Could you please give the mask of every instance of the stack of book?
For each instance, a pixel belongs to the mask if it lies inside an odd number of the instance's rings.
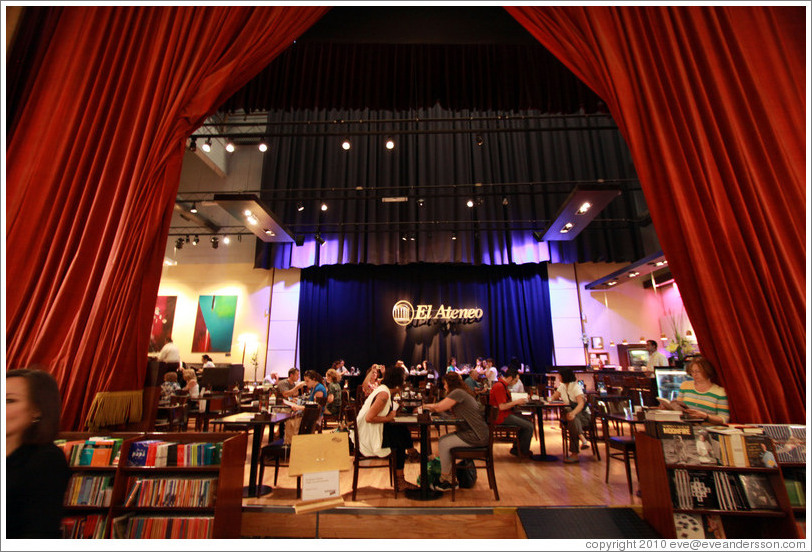
[[[72,440],[70,441],[63,439],[56,440],[54,443],[63,450],[70,466],[106,466],[117,465],[119,460],[118,456],[123,442],[123,438],[101,437],[91,437],[86,440]]]
[[[162,467],[171,466],[182,466],[186,467],[219,465],[222,453],[222,443],[206,443],[202,442],[182,444],[157,440],[144,440],[131,443],[127,465],[134,466]]]

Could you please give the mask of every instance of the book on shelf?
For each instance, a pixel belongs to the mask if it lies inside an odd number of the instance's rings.
[[[719,465],[739,467],[748,467],[748,462],[745,450],[744,432],[740,429],[729,426],[707,426],[704,428],[711,444],[712,453],[718,458]]]
[[[774,444],[771,438],[763,434],[744,434],[744,445],[749,467],[763,467],[772,468],[777,467],[777,462]]]
[[[678,512],[673,514],[677,539],[701,539],[705,538],[704,524],[701,514]]]
[[[718,514],[703,514],[703,519],[705,538],[710,539],[727,539],[721,516]]]
[[[201,442],[189,443],[177,443],[158,440],[145,440],[132,443],[128,460],[129,466],[158,467],[188,467],[220,465],[222,453],[222,443]]]
[[[72,440],[58,439],[53,442],[63,450],[70,466],[97,466],[97,467],[116,465],[118,460],[118,454],[124,439],[118,438],[96,436],[83,440]]]
[[[764,434],[770,437],[773,441],[776,456],[779,463],[806,463],[806,427],[802,425],[784,424],[760,424],[760,427],[764,430]]]
[[[699,470],[690,470],[682,468],[678,468],[673,470],[669,479],[672,501],[675,508],[683,510],[700,509],[705,509],[729,511],[746,511],[752,509],[774,509],[778,507],[773,493],[769,493],[775,506],[767,506],[768,502],[762,500],[758,502],[759,506],[752,506],[753,500],[749,500],[742,476],[758,475],[761,479],[758,484],[767,486],[766,491],[759,487],[758,493],[772,491],[764,474],[743,474],[730,472]],[[747,481],[752,489],[758,483]],[[756,493],[756,489],[750,492]]]
[[[211,538],[214,518],[210,516],[135,516],[127,520],[127,527],[124,538],[156,538],[160,539],[173,538]]]
[[[661,442],[666,463],[673,464],[698,464],[699,461],[692,428],[690,424],[679,422],[655,422],[656,426],[656,431]]]
[[[197,477],[155,477],[133,478],[124,505],[130,507],[176,507],[180,508],[199,507],[212,507],[216,498],[217,478],[209,476],[199,476]]]
[[[797,468],[784,468],[783,473],[784,482],[790,500],[791,506],[798,508],[805,508],[806,472],[806,467],[801,467]]]
[[[94,506],[105,507],[110,505],[113,487],[113,475],[107,475],[73,474],[70,479],[66,490],[65,499],[65,504],[71,506]]]
[[[62,538],[69,539],[100,539],[105,537],[108,517],[100,514],[91,514],[84,516],[72,516],[64,517],[61,522]]]
[[[750,473],[739,473],[738,475],[744,494],[751,509],[766,510],[778,510],[779,506],[773,490],[767,478],[764,474]]]

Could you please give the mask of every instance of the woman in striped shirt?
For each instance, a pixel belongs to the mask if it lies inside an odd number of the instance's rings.
[[[685,370],[694,380],[681,383],[677,399],[678,403],[685,406],[688,415],[695,418],[702,418],[706,423],[719,424],[726,424],[729,420],[729,411],[727,395],[724,388],[713,382],[716,378],[715,371],[709,361],[703,357],[698,356],[689,360]]]

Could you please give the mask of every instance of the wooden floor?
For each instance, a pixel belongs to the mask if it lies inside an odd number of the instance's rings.
[[[387,469],[360,470],[356,502],[351,501],[352,471],[340,473],[340,487],[346,506],[358,508],[368,507],[389,508],[417,508],[482,507],[497,508],[535,506],[641,506],[640,497],[629,495],[623,463],[612,459],[608,483],[604,482],[606,462],[603,443],[599,444],[601,461],[596,460],[590,449],[581,451],[581,462],[577,464],[564,464],[561,460],[562,446],[558,420],[551,420],[544,423],[547,452],[559,456],[557,462],[539,462],[519,459],[509,454],[510,443],[497,442],[494,447],[496,463],[496,478],[501,500],[497,502],[488,486],[486,473],[480,469],[475,488],[458,490],[453,504],[449,493],[436,500],[426,502],[410,500],[399,493],[397,501],[389,484]],[[243,506],[291,506],[299,502],[296,497],[296,478],[287,476],[287,468],[280,468],[278,483],[271,494],[258,498],[243,498]],[[406,462],[405,471],[407,480],[415,483],[419,472],[419,464]],[[265,469],[264,482],[267,486],[273,484],[273,466]],[[432,428],[432,451],[437,452],[437,432]],[[538,453],[538,442],[534,439],[530,449]],[[247,485],[250,462],[246,462],[245,479]],[[636,477],[632,469],[634,490],[638,489]]]

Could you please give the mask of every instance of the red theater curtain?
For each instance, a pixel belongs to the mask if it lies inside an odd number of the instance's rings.
[[[510,7],[510,13],[605,100],[629,144],[657,232],[704,353],[718,367],[729,396],[734,421],[805,423],[806,379],[805,182],[805,15],[803,7]]]
[[[323,15],[328,8],[294,7],[69,7],[54,13],[58,19],[7,150],[7,367],[17,368],[36,363],[46,366],[58,379],[63,397],[63,429],[79,428],[93,405],[95,423],[123,421],[117,415],[129,410],[130,418],[140,419],[140,394],[145,376],[150,323],[160,280],[162,260],[183,157],[185,138],[217,107]]]

